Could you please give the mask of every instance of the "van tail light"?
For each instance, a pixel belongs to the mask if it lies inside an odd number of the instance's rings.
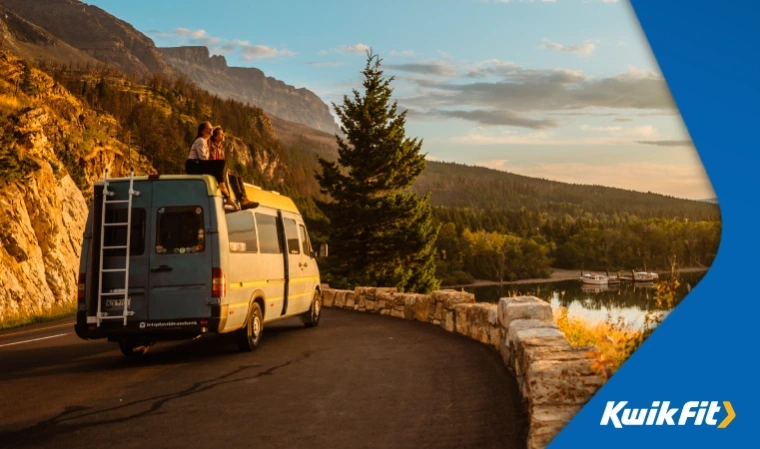
[[[221,268],[216,267],[212,269],[212,297],[222,298],[226,297],[227,291],[227,287],[226,276]]]
[[[80,273],[78,280],[78,293],[77,297],[78,305],[81,305],[85,303],[86,280],[86,273]]]

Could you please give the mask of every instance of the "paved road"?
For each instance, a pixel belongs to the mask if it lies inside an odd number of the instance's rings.
[[[429,325],[387,317],[335,310],[325,310],[319,328],[305,329],[296,321],[284,321],[266,328],[260,347],[253,353],[238,353],[233,339],[213,335],[198,340],[157,344],[141,361],[125,360],[114,343],[78,340],[69,321],[0,334],[0,447],[78,448],[87,447],[132,448],[355,448],[525,448],[526,421],[517,386],[496,352],[480,344]]]

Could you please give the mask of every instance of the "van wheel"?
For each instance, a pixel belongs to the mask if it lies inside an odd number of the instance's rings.
[[[318,326],[320,320],[322,305],[322,296],[319,291],[315,291],[312,303],[309,311],[301,315],[301,319],[305,326],[309,328]]]
[[[263,328],[263,315],[259,304],[254,302],[251,306],[245,327],[237,331],[237,340],[238,346],[241,351],[248,352],[253,351],[258,345],[260,341]]]
[[[149,348],[149,344],[140,343],[133,340],[119,340],[119,346],[121,351],[124,356],[128,357],[132,357],[141,356],[147,353]]]

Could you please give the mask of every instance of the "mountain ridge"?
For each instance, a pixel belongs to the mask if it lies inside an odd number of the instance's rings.
[[[207,47],[182,47],[158,48],[152,39],[128,23],[95,6],[85,4],[78,0],[0,0],[0,47],[23,59],[78,65],[82,67],[103,64],[117,67],[124,73],[142,76],[161,74],[172,76],[185,75],[200,86],[223,99],[233,99],[259,107],[269,114],[328,132],[337,132],[338,128],[328,106],[315,94],[306,88],[297,88],[275,78],[267,76],[258,68],[229,67],[224,56],[210,55]]]
[[[212,55],[206,46],[182,46],[180,47],[163,47],[159,48],[166,61],[176,70],[184,74],[201,87],[224,98],[229,98],[245,103],[255,104],[267,112],[285,120],[303,124],[315,129],[326,132],[338,132],[338,127],[330,113],[329,107],[315,94],[306,88],[297,88],[275,78],[266,76],[260,69],[228,66],[226,59],[223,55]]]

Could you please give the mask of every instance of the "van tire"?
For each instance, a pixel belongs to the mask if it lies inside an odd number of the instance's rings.
[[[244,327],[237,331],[236,336],[238,347],[240,351],[247,352],[253,351],[259,344],[263,330],[263,314],[258,303],[254,302],[250,307],[249,314]]]
[[[304,325],[308,328],[315,327],[319,325],[321,315],[322,307],[322,297],[321,293],[317,290],[315,290],[310,310],[301,315],[301,319]]]
[[[125,357],[138,357],[144,355],[148,352],[149,346],[148,344],[142,344],[133,340],[119,340],[119,346],[122,353]]]

